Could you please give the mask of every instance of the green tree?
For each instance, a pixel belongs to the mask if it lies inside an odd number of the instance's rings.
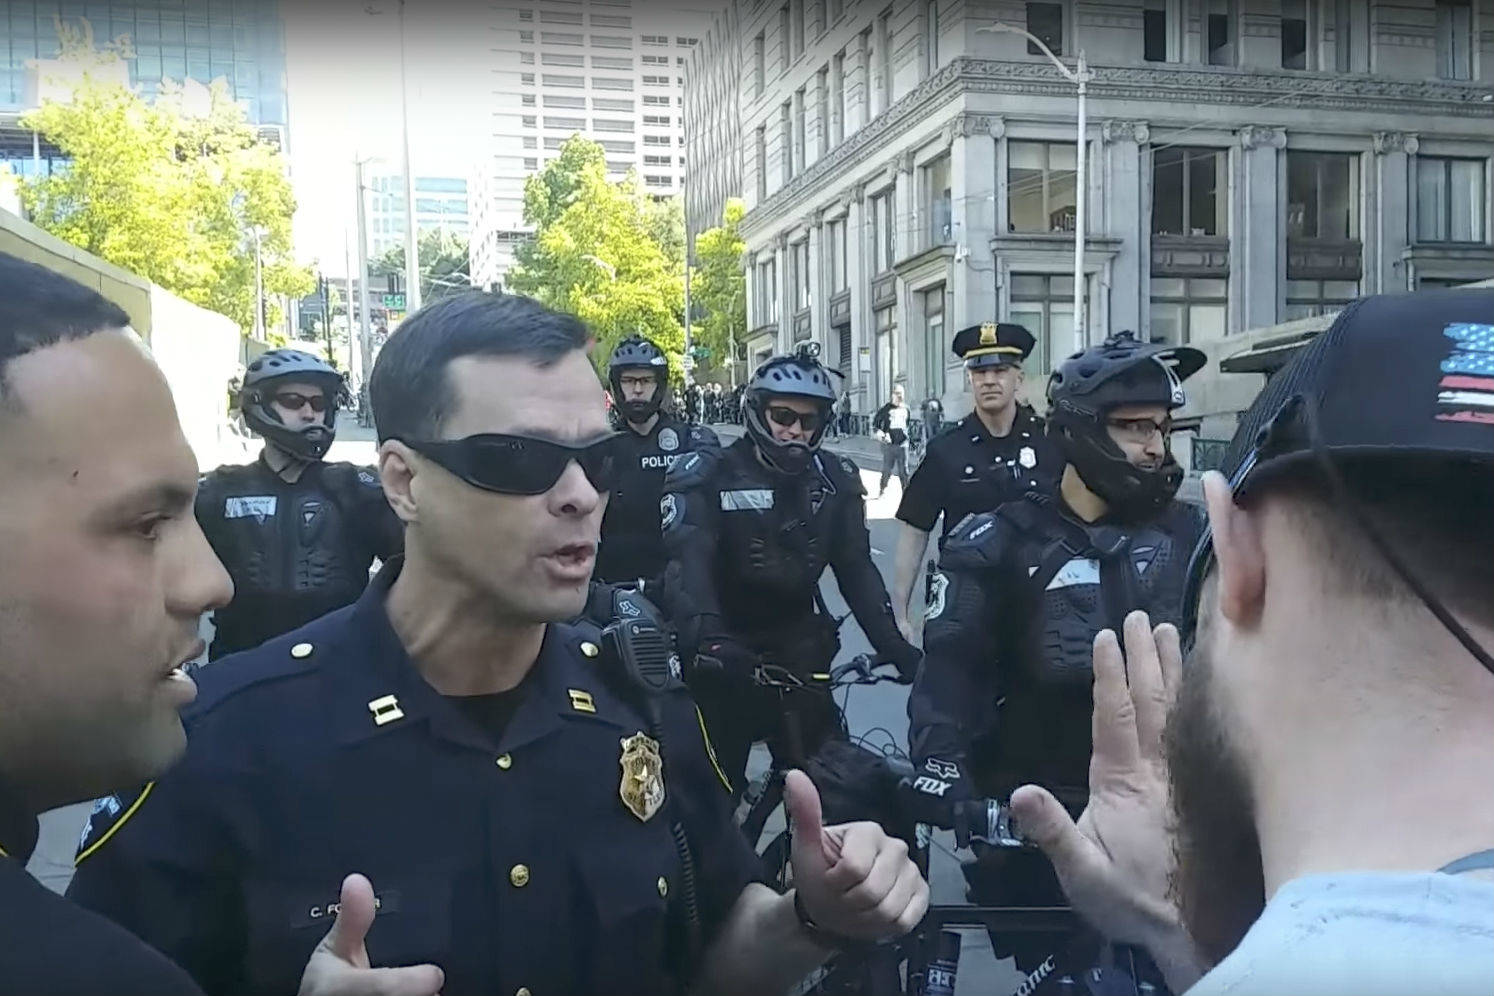
[[[85,24],[83,32],[59,30],[63,61],[76,68],[78,81],[68,101],[48,101],[22,118],[23,126],[40,132],[70,159],[68,168],[23,186],[23,203],[35,223],[66,241],[144,277],[194,303],[226,315],[247,329],[254,326],[256,241],[267,303],[266,328],[276,328],[281,319],[277,295],[304,296],[315,286],[309,271],[293,262],[290,224],[295,206],[283,159],[275,148],[259,142],[221,80],[208,89],[206,108],[189,108],[183,89],[167,83],[154,104],[119,84],[102,81],[88,70],[121,55],[94,50]]]
[[[732,198],[725,204],[721,225],[700,233],[695,242],[695,268],[692,284],[692,310],[701,316],[691,327],[696,341],[710,351],[712,365],[724,368],[729,359],[735,360],[738,346],[745,338],[747,320],[745,275],[742,266],[746,246],[738,231],[745,213],[745,204],[739,199]]]
[[[683,348],[683,220],[677,206],[662,204],[645,192],[633,173],[620,182],[608,181],[604,153],[598,144],[575,135],[565,143],[559,156],[525,183],[525,221],[535,227],[534,238],[517,250],[518,265],[508,278],[512,289],[582,318],[599,337],[593,357],[600,367],[618,340],[637,333],[650,337],[669,355],[673,380],[680,380]]]
[[[419,232],[417,249],[421,283],[421,301],[426,302],[470,289],[471,285],[468,241],[460,236],[440,229]],[[394,246],[370,262],[370,272],[374,275],[395,275],[403,280],[405,273],[405,253],[403,244]]]

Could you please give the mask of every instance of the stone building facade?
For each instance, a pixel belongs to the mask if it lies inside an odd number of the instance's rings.
[[[1039,395],[1049,369],[1075,348],[1126,328],[1154,339],[1221,347],[1246,331],[1332,311],[1357,295],[1471,281],[1494,275],[1491,161],[1494,157],[1494,0],[1071,0],[1041,4],[1002,0],[742,0],[735,7],[741,190],[748,207],[749,360],[816,339],[830,363],[845,371],[857,410],[875,409],[893,384],[904,384],[911,400],[940,396],[953,414],[969,410],[968,387],[947,343],[958,328],[995,319],[1021,321],[1040,339],[1028,366],[1028,393]],[[1076,90],[1023,35],[982,30],[997,22],[1031,30],[1071,66],[1081,50],[1089,65],[1084,279],[1087,322],[1076,331],[1072,307],[1076,204]],[[1238,406],[1229,377],[1211,373],[1199,382],[1190,411],[1199,417]]]

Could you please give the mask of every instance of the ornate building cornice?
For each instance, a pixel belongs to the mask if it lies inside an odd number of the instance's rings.
[[[1287,142],[1286,130],[1280,127],[1256,125],[1246,125],[1238,130],[1238,138],[1241,146],[1245,149],[1269,148],[1282,149],[1286,148]]]
[[[1393,132],[1376,132],[1373,137],[1373,148],[1376,153],[1382,155],[1397,152],[1404,152],[1409,155],[1415,155],[1419,148],[1419,139],[1417,134]]]
[[[1358,75],[1213,67],[1091,66],[1090,102],[1110,100],[1140,101],[1152,104],[1207,105],[1288,108],[1480,118],[1494,121],[1494,86],[1470,82],[1403,80]],[[1075,89],[1045,61],[1006,62],[963,58],[955,59],[754,208],[742,222],[742,235],[750,240],[778,218],[798,212],[804,200],[822,198],[821,186],[854,170],[863,176],[874,163],[886,164],[887,151],[902,135],[928,122],[941,106],[964,94],[998,94],[1005,97],[1046,96],[1072,98]],[[992,135],[1000,136],[1004,129],[1000,116],[961,115],[974,121],[989,120]],[[1274,126],[1248,126],[1273,130]]]
[[[1103,141],[1107,143],[1122,142],[1133,142],[1139,144],[1146,144],[1150,139],[1149,125],[1146,121],[1108,120],[1101,124],[1101,136]]]

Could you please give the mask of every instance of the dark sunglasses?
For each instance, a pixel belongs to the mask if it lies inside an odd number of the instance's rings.
[[[474,487],[503,494],[529,496],[542,494],[553,488],[572,461],[577,462],[594,488],[601,493],[610,492],[617,482],[617,441],[620,435],[614,433],[584,445],[575,446],[524,436],[500,434],[478,434],[455,440],[429,441],[398,438],[403,443]]]
[[[813,433],[823,424],[823,417],[818,413],[802,413],[785,406],[768,406],[767,415],[772,422],[782,427],[791,427],[797,423],[802,426],[805,432]]]
[[[303,407],[309,405],[313,413],[322,413],[328,408],[328,399],[323,395],[305,395],[295,392],[284,392],[273,395],[275,403],[291,411],[298,411]]]

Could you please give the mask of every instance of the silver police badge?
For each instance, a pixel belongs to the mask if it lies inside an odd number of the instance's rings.
[[[665,797],[665,788],[662,771],[662,760],[659,743],[641,732],[620,741],[622,750],[620,761],[622,772],[619,794],[624,805],[641,821],[647,821],[662,808]]]
[[[1034,468],[1037,464],[1037,458],[1033,448],[1024,446],[1020,449],[1018,461],[1023,468],[1030,469]]]
[[[679,445],[679,438],[674,429],[666,427],[660,431],[658,438],[658,444],[661,450],[668,452],[672,452],[678,449]]]

